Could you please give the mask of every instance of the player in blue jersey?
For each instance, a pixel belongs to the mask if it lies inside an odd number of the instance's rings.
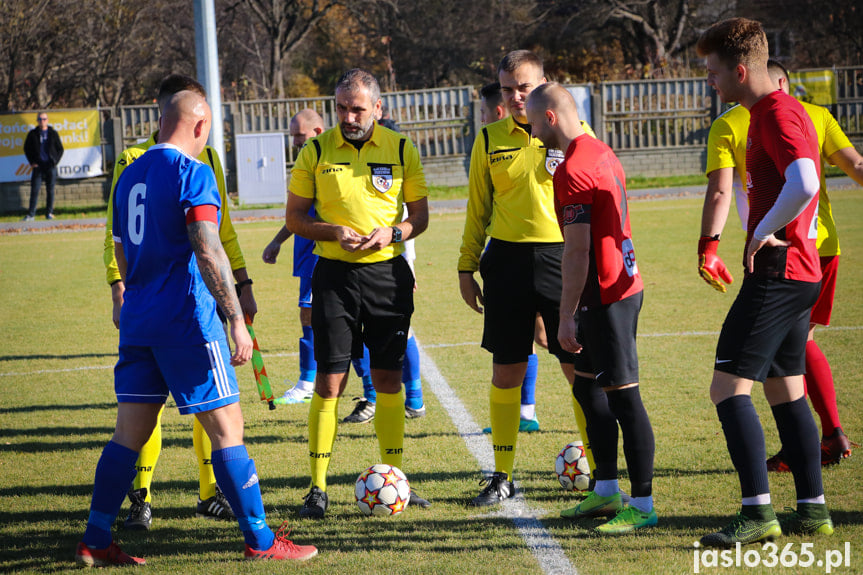
[[[141,565],[145,560],[125,554],[112,539],[111,529],[134,476],[138,452],[155,428],[158,416],[170,392],[181,414],[195,414],[212,441],[212,468],[244,534],[246,558],[303,560],[317,555],[316,547],[296,545],[267,526],[255,466],[243,443],[243,421],[234,366],[246,364],[252,353],[252,342],[245,327],[228,260],[217,233],[221,202],[212,169],[193,158],[201,153],[209,134],[211,115],[204,97],[184,90],[174,95],[162,111],[160,141],[124,171],[115,189],[112,227],[119,270],[126,286],[120,318],[119,360],[115,368],[115,391],[118,401],[117,426],[97,465],[87,528],[76,550],[76,562],[84,566]],[[235,350],[232,356],[216,310],[217,304],[226,318]]]
[[[299,364],[300,372],[298,382],[275,401],[279,404],[308,403],[311,399],[314,389],[317,366],[314,356],[314,339],[311,324],[311,280],[313,271],[318,258],[313,252],[315,242],[295,235],[294,240],[293,267],[293,276],[300,278],[300,287],[298,305],[300,309],[300,320],[303,334],[299,342]],[[319,114],[311,109],[307,108],[300,111],[292,117],[289,126],[293,146],[298,150],[302,148],[308,140],[322,133],[325,128],[323,120]],[[282,245],[293,234],[283,225],[273,239],[264,249],[262,256],[264,263],[275,264]]]

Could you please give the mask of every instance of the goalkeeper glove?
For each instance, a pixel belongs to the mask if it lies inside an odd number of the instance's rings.
[[[719,234],[713,237],[707,236],[702,236],[699,241],[698,247],[699,273],[704,280],[716,290],[725,293],[727,288],[722,282],[729,284],[733,282],[733,278],[721,259],[716,253],[719,241]]]

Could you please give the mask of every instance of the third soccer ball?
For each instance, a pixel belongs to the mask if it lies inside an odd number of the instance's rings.
[[[589,488],[590,478],[590,471],[588,462],[585,454],[583,445],[581,441],[575,441],[565,446],[558,455],[555,464],[555,472],[562,487],[569,491],[585,491]]]
[[[410,499],[410,486],[404,473],[396,467],[385,464],[375,464],[360,474],[355,485],[355,498],[360,509],[364,515],[380,515],[387,516],[400,514],[408,504]]]

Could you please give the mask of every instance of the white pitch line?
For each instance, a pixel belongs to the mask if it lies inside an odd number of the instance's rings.
[[[417,339],[423,378],[428,384],[455,425],[458,432],[483,471],[490,473],[494,468],[491,443],[439,370],[434,362]],[[504,501],[499,515],[512,519],[522,538],[542,568],[543,573],[550,575],[567,574],[577,575],[577,571],[568,558],[561,547],[537,517],[538,512],[530,507],[518,488],[515,497]]]
[[[43,374],[72,372],[76,371],[108,369],[113,369],[114,364],[106,366],[85,366],[73,368],[49,369],[21,372],[0,372],[0,377],[17,376],[25,376]],[[656,333],[638,334],[638,338],[670,337],[711,336],[718,336],[720,332],[716,331],[689,331],[685,332],[678,332]],[[863,326],[819,326],[817,330],[819,334],[829,333],[835,331],[858,331],[863,330]],[[478,346],[481,342],[459,342],[455,343],[448,343],[430,344],[424,347],[428,349],[470,346]],[[298,357],[298,352],[282,352],[280,353],[265,353],[264,357]]]

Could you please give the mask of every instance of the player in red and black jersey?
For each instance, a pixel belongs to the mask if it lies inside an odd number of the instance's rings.
[[[746,184],[750,206],[745,253],[743,285],[726,318],[719,339],[710,393],[722,425],[732,462],[738,472],[742,494],[742,510],[729,526],[700,540],[706,546],[730,546],[772,539],[784,531],[808,534],[832,534],[833,528],[825,501],[821,478],[819,433],[804,396],[805,349],[811,308],[818,296],[821,276],[816,242],[820,161],[817,135],[809,117],[797,101],[777,89],[767,70],[767,40],[760,23],[736,17],[716,24],[703,33],[697,44],[698,54],[706,59],[708,82],[725,102],[737,101],[751,112],[746,158]],[[750,396],[754,381],[763,381],[766,399],[771,406],[789,467],[794,475],[798,507],[780,526],[771,503],[767,472],[763,430]],[[718,241],[724,217],[704,210],[701,244]]]
[[[556,213],[565,240],[561,265],[562,287],[558,336],[561,347],[575,356],[573,393],[584,411],[595,462],[595,488],[588,497],[576,507],[560,512],[564,518],[578,518],[614,515],[614,519],[596,528],[600,533],[620,534],[657,524],[657,516],[653,508],[652,485],[655,445],[653,431],[640,395],[636,339],[637,321],[643,298],[643,283],[635,260],[625,188],[625,175],[618,159],[607,145],[585,133],[580,122],[575,101],[567,90],[557,83],[538,86],[528,98],[527,115],[533,133],[549,146],[566,151],[553,177]],[[632,492],[630,505],[623,505],[617,478],[618,423],[621,430]]]

